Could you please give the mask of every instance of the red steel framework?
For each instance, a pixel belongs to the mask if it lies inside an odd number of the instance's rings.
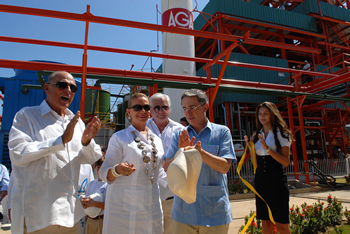
[[[0,5],[0,12],[48,17],[85,22],[85,39],[83,44],[66,43],[62,42],[0,36],[0,41],[62,47],[83,50],[83,57],[81,66],[0,59],[0,67],[30,70],[64,70],[75,73],[82,73],[82,88],[80,109],[84,120],[85,104],[85,89],[94,87],[86,87],[86,74],[124,77],[189,83],[194,84],[214,84],[215,88],[208,88],[207,93],[212,107],[217,93],[220,87],[264,88],[269,91],[297,92],[301,94],[294,98],[287,97],[281,98],[279,104],[283,117],[288,118],[294,137],[296,132],[300,131],[303,156],[305,162],[307,158],[307,144],[305,138],[305,129],[318,130],[325,133],[327,142],[328,153],[332,156],[332,146],[340,146],[344,151],[350,144],[350,135],[343,127],[350,122],[350,108],[342,102],[346,110],[325,108],[322,106],[336,101],[319,101],[307,102],[305,94],[314,94],[350,81],[350,73],[347,66],[350,51],[349,42],[346,30],[350,23],[326,17],[319,14],[310,14],[318,19],[323,28],[323,34],[319,34],[278,25],[270,24],[223,14],[218,12],[210,18],[200,31],[118,19],[95,16],[91,14],[89,4],[86,13],[80,14],[6,5]],[[196,48],[196,57],[191,57],[139,51],[88,45],[89,23],[96,23],[173,33],[195,36]],[[142,56],[191,61],[204,65],[208,77],[200,77],[104,68],[87,67],[87,50],[127,54]],[[297,71],[293,69],[227,61],[232,51],[237,51],[247,54],[267,54],[272,52],[271,48],[278,49],[282,59],[287,59],[290,65],[302,64],[297,58],[301,57],[312,61],[311,65],[320,64],[329,65],[329,69],[324,73],[316,72],[315,66],[312,66],[313,71]],[[294,80],[294,85],[275,84],[238,80],[222,79],[226,66],[235,66],[284,72],[295,73],[289,78]],[[324,126],[316,127],[304,126],[304,119],[315,120],[324,120]],[[210,67],[214,64],[222,64],[220,73],[217,78],[211,77]],[[294,141],[292,147],[295,172],[298,172],[297,163],[297,147]],[[312,81],[302,85],[302,75],[314,77]],[[209,120],[214,121],[214,108],[209,108]],[[150,95],[158,91],[158,85],[154,84],[150,89]],[[227,117],[231,118],[230,106],[226,101]],[[340,67],[344,68],[332,74],[332,67]],[[346,100],[350,95],[348,91],[341,96]],[[299,1],[293,1],[290,8],[299,3]],[[306,175],[306,182],[310,183],[309,175]],[[285,43],[291,40],[299,44]],[[227,126],[232,129],[231,124],[228,120]],[[267,4],[272,2],[266,1],[261,4]],[[323,50],[327,51],[326,55],[322,53]],[[273,2],[273,7],[279,5]],[[216,51],[223,51],[217,55]],[[243,45],[239,42],[245,41]],[[308,167],[305,165],[306,173]]]

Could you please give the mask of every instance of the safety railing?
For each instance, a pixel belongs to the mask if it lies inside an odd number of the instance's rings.
[[[318,159],[313,160],[314,162],[322,172],[323,174],[335,177],[342,177],[346,175],[349,175],[350,171],[349,164],[349,158],[344,159]],[[298,168],[298,173],[294,173],[294,165],[293,160],[286,169],[288,181],[289,180],[295,179],[295,174],[299,175],[299,182],[305,182],[305,177],[306,173],[304,167],[304,160],[297,160]],[[254,178],[254,172],[253,165],[249,159],[248,161],[244,163],[240,172],[242,178],[248,181],[252,181]],[[228,173],[228,180],[232,181],[239,178],[237,171],[237,163],[233,164]],[[310,179],[312,181],[314,180],[313,175],[314,171],[316,174],[317,172],[314,167],[307,163]],[[315,180],[317,181],[321,179],[316,176]]]

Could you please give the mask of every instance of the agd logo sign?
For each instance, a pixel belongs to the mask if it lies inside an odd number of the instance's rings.
[[[193,29],[193,19],[192,12],[186,9],[182,8],[173,8],[166,11],[162,14],[162,25],[172,27],[178,27],[182,28]]]

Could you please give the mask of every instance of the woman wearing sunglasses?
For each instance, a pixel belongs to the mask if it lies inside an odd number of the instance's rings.
[[[106,154],[106,158],[100,169],[100,174],[101,178],[109,183],[109,185],[106,196],[106,206],[104,215],[103,234],[116,233],[148,233],[159,234],[163,232],[162,216],[159,193],[158,178],[159,169],[162,165],[163,149],[161,140],[146,127],[146,123],[150,116],[150,107],[148,97],[141,93],[136,93],[130,97],[126,116],[131,123],[129,127],[116,133],[111,137]]]

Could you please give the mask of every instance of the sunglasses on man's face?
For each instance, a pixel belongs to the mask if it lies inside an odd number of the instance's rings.
[[[138,104],[136,105],[135,105],[129,108],[130,110],[131,108],[135,111],[141,111],[143,108],[145,111],[149,111],[151,107],[149,106],[151,105],[145,105],[143,106]]]
[[[61,89],[66,89],[68,86],[69,85],[70,89],[73,93],[76,93],[78,91],[78,87],[77,86],[73,84],[69,84],[67,82],[59,81],[55,83],[51,83],[54,85],[58,88]]]
[[[169,110],[169,106],[154,106],[153,109],[155,112],[159,112],[162,108],[163,111],[168,111]]]

